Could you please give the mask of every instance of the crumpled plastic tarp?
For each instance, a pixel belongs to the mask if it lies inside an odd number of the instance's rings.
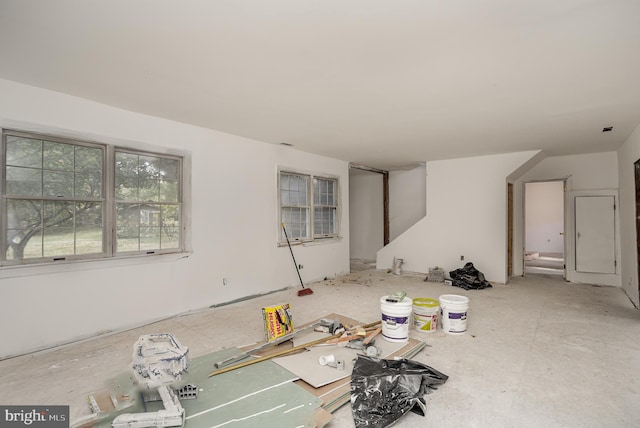
[[[424,364],[409,359],[388,360],[359,355],[355,363],[351,379],[351,406],[356,428],[381,428],[390,426],[411,410],[424,416],[426,411],[426,403],[423,396],[437,386],[446,382],[448,376]]]
[[[468,261],[464,266],[449,273],[452,280],[452,285],[466,289],[478,289],[491,288],[492,286],[485,278],[484,274],[476,269],[472,263]]]

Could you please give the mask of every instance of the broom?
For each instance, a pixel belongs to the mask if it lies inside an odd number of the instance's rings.
[[[291,255],[298,275],[302,289],[298,291],[298,296],[302,296],[306,295],[313,294],[313,291],[309,288],[305,288],[299,271],[298,265],[295,259],[286,230],[285,225],[284,223],[281,223]]]

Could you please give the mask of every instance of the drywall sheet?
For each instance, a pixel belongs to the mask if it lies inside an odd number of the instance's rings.
[[[298,377],[271,361],[265,361],[211,377],[207,377],[212,371],[214,362],[239,353],[239,349],[232,348],[193,359],[189,365],[188,372],[184,374],[180,384],[193,384],[199,389],[198,399],[180,400],[186,412],[185,428],[206,428],[228,426],[236,428],[252,428],[258,426],[288,426],[313,427],[316,423],[315,418],[322,403],[321,399],[306,391],[293,382]],[[120,413],[135,413],[144,411],[141,400],[137,398],[128,409],[109,415],[108,419],[101,420],[97,427],[109,428],[113,419]],[[122,376],[112,382],[112,387],[119,390],[128,389],[130,397],[138,397],[130,376]],[[147,412],[161,410],[161,402],[145,403]]]
[[[354,361],[360,351],[336,345],[319,345],[312,348],[305,352],[293,355],[275,358],[272,361],[293,373],[294,373],[307,383],[317,388],[350,376],[353,368]],[[383,358],[393,353],[404,346],[406,343],[399,343],[389,342],[378,337],[374,344],[382,350],[381,357]],[[344,370],[339,371],[337,368],[326,365],[320,365],[319,358],[328,355],[333,355],[336,361],[340,360],[344,361]]]

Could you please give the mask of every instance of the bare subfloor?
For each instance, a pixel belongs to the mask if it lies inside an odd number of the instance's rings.
[[[87,403],[88,395],[102,389],[104,381],[126,371],[132,357],[132,345],[141,334],[171,332],[189,349],[192,357],[228,347],[250,344],[263,339],[261,307],[279,303],[291,302],[295,323],[303,324],[333,312],[366,322],[380,319],[380,296],[403,289],[412,297],[437,297],[443,294],[458,294],[470,297],[468,332],[462,336],[452,336],[441,331],[431,334],[411,332],[413,337],[425,340],[428,346],[414,358],[450,376],[448,382],[426,397],[428,410],[425,418],[410,413],[396,427],[573,427],[640,426],[640,315],[620,288],[567,283],[557,276],[532,276],[512,279],[508,285],[496,285],[491,289],[468,291],[438,283],[423,282],[424,275],[408,274],[397,276],[378,270],[366,270],[311,285],[313,295],[298,297],[296,288],[242,302],[173,318],[133,330],[122,332],[51,350],[0,361],[0,404],[67,404],[71,406],[72,421],[90,413]],[[329,427],[354,427],[349,405],[339,409]]]

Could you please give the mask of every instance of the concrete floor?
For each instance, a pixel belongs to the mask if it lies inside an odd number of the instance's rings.
[[[292,289],[234,304],[177,317],[132,330],[108,335],[59,348],[0,361],[0,404],[69,404],[72,421],[90,413],[87,403],[87,396],[102,389],[104,381],[126,371],[131,360],[132,346],[140,334],[170,332],[189,348],[192,357],[227,347],[249,344],[264,339],[260,308],[264,306],[287,302],[291,303],[296,324],[302,324],[334,312],[367,322],[377,321],[380,316],[379,296],[403,289],[412,297],[437,297],[443,294],[460,294],[471,298],[466,335],[452,336],[441,331],[431,334],[411,332],[413,337],[424,339],[429,346],[414,358],[450,376],[448,382],[426,397],[428,410],[425,418],[409,413],[396,427],[587,427],[640,426],[640,315],[620,288],[567,283],[557,276],[532,275],[513,279],[508,285],[496,285],[491,289],[468,291],[438,283],[423,282],[424,275],[406,273],[399,276],[376,270],[361,270],[350,275],[310,285],[315,294],[301,297]],[[354,427],[350,408],[347,404],[336,412],[329,428]]]

